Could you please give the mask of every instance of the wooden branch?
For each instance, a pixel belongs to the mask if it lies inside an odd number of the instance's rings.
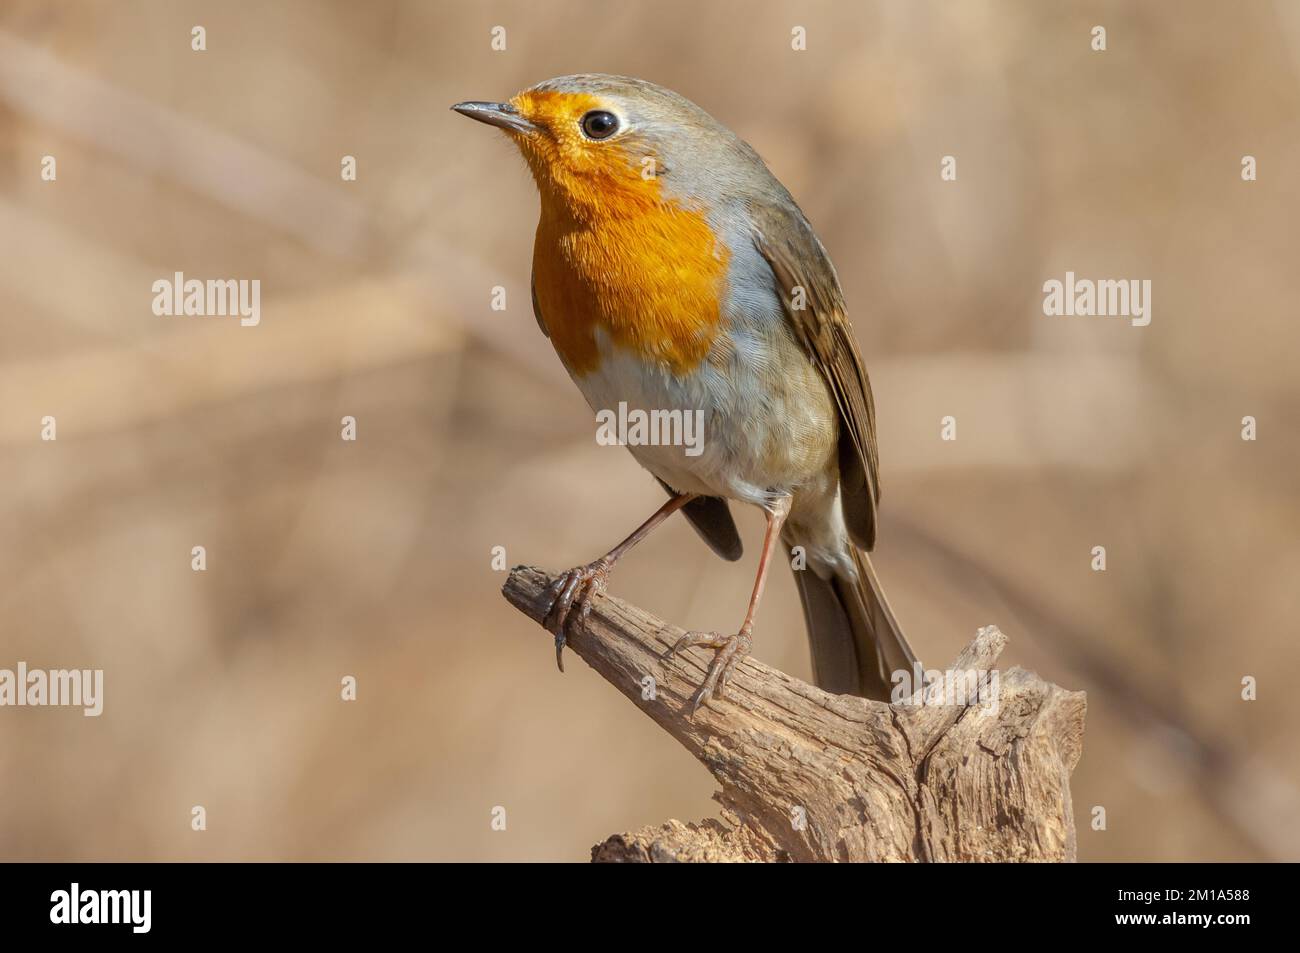
[[[597,596],[587,629],[568,640],[571,649],[701,761],[719,782],[722,817],[690,825],[677,821],[612,837],[592,849],[592,861],[637,862],[704,861],[1074,861],[1076,844],[1068,780],[1081,752],[1086,704],[1084,693],[1064,691],[1019,668],[997,673],[993,667],[1007,639],[994,627],[985,627],[958,657],[945,684],[968,691],[923,697],[920,691],[895,705],[828,693],[750,658],[738,666],[725,695],[688,718],[690,701],[712,658],[710,651],[694,648],[664,663],[660,657],[683,631],[615,598]],[[510,602],[539,624],[549,604],[544,591],[554,577],[532,567],[517,567],[502,590]]]

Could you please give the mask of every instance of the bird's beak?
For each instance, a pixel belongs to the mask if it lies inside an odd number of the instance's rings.
[[[451,107],[454,111],[478,121],[510,131],[528,134],[535,132],[537,127],[525,119],[514,106],[508,103],[472,102],[457,103]]]

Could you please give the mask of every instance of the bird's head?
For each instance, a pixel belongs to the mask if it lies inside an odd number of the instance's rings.
[[[696,105],[671,91],[639,79],[601,74],[581,74],[548,80],[521,92],[505,102],[464,102],[451,107],[457,112],[503,130],[516,143],[534,175],[544,203],[556,200],[576,215],[633,213],[644,205],[671,199],[704,206],[731,174],[758,158],[733,134]]]

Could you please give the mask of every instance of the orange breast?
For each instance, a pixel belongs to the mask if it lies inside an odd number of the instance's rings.
[[[728,254],[701,213],[661,199],[657,180],[621,175],[544,191],[533,262],[534,285],[540,310],[554,346],[571,373],[580,376],[600,365],[595,333],[600,328],[616,346],[680,372],[688,371],[703,361],[719,331]],[[575,204],[573,189],[585,186],[593,193]]]

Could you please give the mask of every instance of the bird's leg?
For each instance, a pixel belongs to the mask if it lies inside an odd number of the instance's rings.
[[[701,705],[712,697],[722,698],[729,679],[740,662],[750,653],[754,620],[763,591],[770,562],[780,537],[781,529],[791,509],[791,498],[788,494],[779,498],[766,509],[767,525],[755,583],[744,621],[739,631],[734,635],[722,636],[715,632],[687,632],[662,657],[667,660],[683,649],[695,646],[706,646],[716,650],[703,683],[693,699],[691,711],[692,717]]]
[[[548,588],[552,602],[542,625],[555,636],[556,659],[559,670],[563,672],[563,651],[566,641],[566,626],[576,624],[584,627],[590,614],[592,597],[606,588],[608,574],[618,560],[672,514],[694,499],[697,494],[679,494],[672,497],[638,528],[608,553],[591,563],[572,569],[558,577]],[[578,610],[576,617],[571,611],[576,604]]]

